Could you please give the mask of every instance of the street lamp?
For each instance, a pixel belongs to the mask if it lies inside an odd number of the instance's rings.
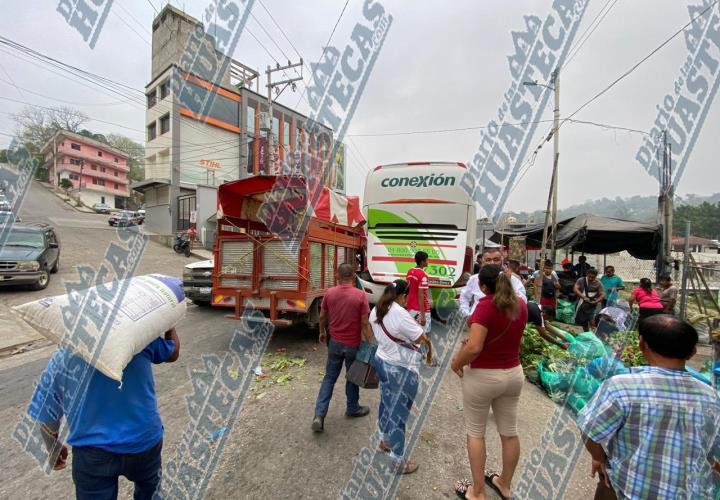
[[[554,160],[551,186],[552,214],[552,232],[551,259],[554,265],[556,259],[557,227],[557,202],[559,151],[559,118],[560,114],[559,109],[559,74],[560,68],[556,68],[552,74],[550,85],[536,82],[538,81],[523,82],[523,86],[538,86],[553,90],[554,94],[554,123],[553,128],[554,150]],[[547,239],[547,213],[546,211],[545,228],[543,239],[543,249],[544,251]]]

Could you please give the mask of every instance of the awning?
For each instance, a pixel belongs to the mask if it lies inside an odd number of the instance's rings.
[[[566,223],[558,230],[557,241],[557,248],[570,248],[574,251],[595,254],[607,254],[627,251],[636,258],[651,260],[657,257],[661,240],[662,226],[657,224],[602,217],[589,214],[581,214]]]
[[[656,259],[661,240],[662,226],[657,224],[633,221],[604,217],[588,214],[582,214],[575,217],[558,221],[557,248],[565,248],[573,251],[594,254],[607,254],[620,252],[626,250],[633,256],[640,259]],[[535,224],[526,226],[505,228],[494,233],[490,240],[507,245],[510,237],[519,236],[525,236],[527,247],[541,248],[544,224]]]

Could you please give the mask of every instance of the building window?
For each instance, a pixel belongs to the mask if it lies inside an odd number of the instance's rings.
[[[102,173],[106,172],[106,168],[105,167],[101,167],[100,170]]]
[[[91,167],[92,170],[97,170],[97,166],[94,164],[92,164]]]
[[[118,172],[116,171],[114,171],[114,174],[117,178],[118,176]]]
[[[119,187],[118,183],[114,183],[114,187],[117,191],[119,188]]]
[[[290,131],[291,129],[290,122],[286,120],[284,121],[283,132],[283,145],[286,149],[289,148],[290,142]]]
[[[156,124],[154,121],[153,123],[147,126],[147,133],[148,141],[155,139],[157,134]]]
[[[255,134],[255,113],[256,115],[255,107],[255,103],[248,102],[247,109],[247,132],[251,134]]]
[[[81,145],[76,143],[71,143],[71,148],[75,150],[81,150]]]
[[[154,90],[152,93],[147,95],[147,108],[149,109],[153,107],[156,103],[157,99],[156,98],[156,93]]]
[[[169,95],[169,79],[168,79],[160,85],[160,99],[163,99]]]
[[[93,178],[93,184],[101,186],[105,186],[105,181],[101,179],[99,179]]]
[[[102,157],[103,155],[101,151],[98,151],[97,154],[98,157]]]
[[[170,118],[169,113],[160,118],[160,133],[161,135],[167,133],[170,129]]]
[[[79,175],[75,174],[70,174],[69,176],[71,180],[79,180]]]
[[[72,158],[69,159],[70,164],[75,165],[81,165],[81,160]]]
[[[118,163],[118,158],[116,157],[114,157],[114,162],[117,163]]]

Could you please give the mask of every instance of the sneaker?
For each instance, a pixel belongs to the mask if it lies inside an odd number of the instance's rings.
[[[368,406],[359,406],[358,410],[355,412],[351,414],[346,412],[346,416],[352,418],[362,417],[367,415],[371,412]]]
[[[322,416],[315,416],[312,422],[311,427],[312,430],[317,433],[320,433],[324,431],[324,417]]]

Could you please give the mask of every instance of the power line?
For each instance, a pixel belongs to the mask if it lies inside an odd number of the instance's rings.
[[[562,66],[563,69],[567,67],[572,59],[575,57],[582,47],[594,32],[617,2],[617,0],[608,0],[602,8],[591,22],[583,33],[579,38],[575,46],[570,50],[570,54],[568,58]],[[593,24],[602,13],[602,16],[593,28]],[[606,10],[605,10],[608,5],[611,6]]]
[[[147,44],[150,45],[150,42],[143,36],[139,33],[122,17],[120,15],[115,9],[111,9],[111,10],[118,19],[128,28],[132,31],[142,40]],[[119,1],[118,4],[119,6]]]
[[[298,50],[283,29],[275,19],[269,10],[264,4],[262,0],[257,0],[261,6],[267,13],[272,21],[279,30],[298,56],[298,57],[302,58],[302,56]]]
[[[152,0],[147,0],[148,3],[152,8],[156,15],[157,13],[158,15],[158,11],[155,7],[151,1]]]
[[[566,121],[574,116],[590,104],[603,95],[618,83],[632,73],[642,64],[649,59],[688,27],[694,23],[698,19],[704,15],[714,7],[720,0],[715,0],[699,14],[693,18],[674,33],[629,69],[583,104],[580,107],[561,122],[560,127]]]
[[[346,0],[342,9],[330,34],[321,54],[320,61],[322,61],[333,37],[336,30],[341,20],[350,0]],[[299,104],[304,97],[307,90],[307,85],[305,85],[305,88],[302,93],[295,106],[296,109]]]
[[[130,11],[129,11],[122,6],[121,2],[117,2],[117,6],[122,10],[140,27],[148,34],[151,35],[151,31],[147,29],[144,23],[142,23],[135,18]]]

